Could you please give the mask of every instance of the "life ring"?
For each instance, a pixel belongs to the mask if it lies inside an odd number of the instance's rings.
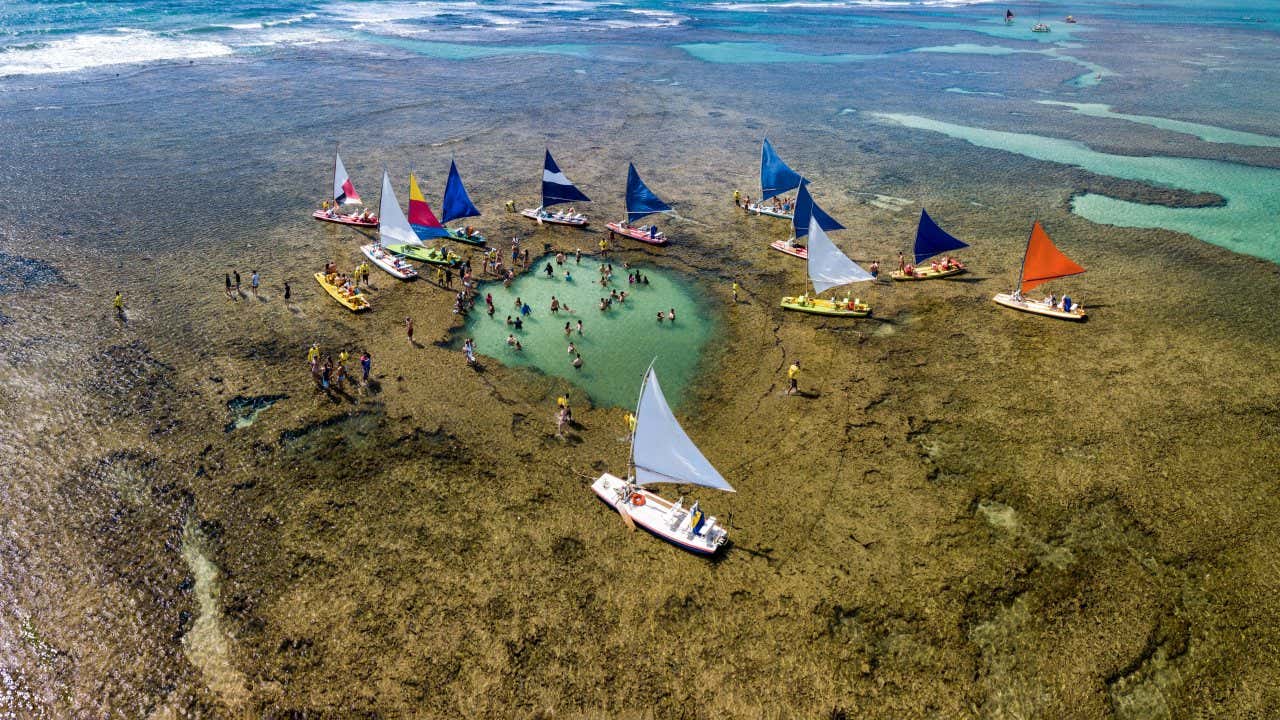
[[[631,498],[631,502],[634,506],[639,507],[644,505],[646,501],[645,497],[641,494],[637,493],[634,493]]]

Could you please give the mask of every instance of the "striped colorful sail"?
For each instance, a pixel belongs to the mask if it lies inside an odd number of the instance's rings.
[[[349,177],[339,154],[335,153],[335,168],[333,192],[333,197],[336,204],[360,204],[361,200],[355,189]]]
[[[426,240],[431,238],[448,236],[448,232],[434,214],[417,184],[415,176],[411,173],[409,177],[409,203],[408,222],[419,239]]]
[[[1055,279],[1083,273],[1085,269],[1074,262],[1056,247],[1038,220],[1034,224],[1029,238],[1019,282],[1022,292],[1028,292],[1044,282]]]
[[[584,194],[568,179],[555,162],[548,149],[545,154],[542,187],[542,207],[571,202],[590,201],[588,197]]]

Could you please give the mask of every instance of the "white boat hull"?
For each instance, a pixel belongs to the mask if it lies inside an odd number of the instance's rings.
[[[1070,311],[1064,311],[1059,307],[1053,307],[1042,301],[1036,300],[1019,299],[1008,293],[999,293],[993,297],[993,301],[1000,305],[1025,312],[1066,320],[1081,321],[1085,320],[1087,316],[1085,312],[1077,306]]]
[[[407,280],[417,277],[417,272],[410,264],[383,249],[378,244],[368,244],[361,246],[362,253],[377,266],[398,279]]]
[[[520,214],[526,217],[544,223],[580,227],[586,226],[588,222],[584,215],[577,213],[570,214],[566,213],[551,213],[534,209],[523,209]]]
[[[632,486],[628,496],[628,483],[622,479],[606,472],[591,485],[592,489],[601,500],[612,509],[621,513],[625,512],[635,524],[640,526],[652,534],[684,550],[706,556],[715,555],[727,540],[727,531],[719,525],[715,517],[708,517],[703,525],[696,534],[692,530],[689,509],[673,503],[646,489]],[[638,505],[632,499],[636,496],[643,497],[643,502]]]
[[[793,220],[794,213],[781,210],[768,205],[764,205],[756,203],[752,203],[747,206],[748,211],[760,215],[764,215],[777,218],[789,220]]]

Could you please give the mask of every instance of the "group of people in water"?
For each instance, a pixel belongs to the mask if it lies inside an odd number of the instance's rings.
[[[350,378],[347,366],[350,356],[346,350],[340,351],[336,361],[328,354],[323,354],[317,341],[307,351],[307,362],[317,389],[327,393],[335,389],[339,393],[344,392],[346,383]],[[372,359],[369,351],[363,351],[359,358],[361,372],[360,385],[368,386],[371,369]]]
[[[324,268],[324,279],[327,284],[338,289],[343,296],[350,298],[355,297],[362,293],[359,284],[362,278],[365,286],[369,287],[369,280],[370,266],[366,263],[362,263],[356,266],[351,275],[338,271],[336,263],[329,261]]]

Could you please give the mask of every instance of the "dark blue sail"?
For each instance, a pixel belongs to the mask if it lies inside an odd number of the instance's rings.
[[[916,264],[941,253],[968,247],[968,245],[941,229],[930,217],[926,211],[922,209],[916,237],[914,251]]]
[[[629,223],[633,223],[650,214],[672,210],[671,206],[660,199],[646,186],[639,176],[633,164],[629,164],[626,194],[627,219]]]
[[[564,174],[555,162],[548,149],[545,156],[542,189],[543,200],[541,206],[546,207],[567,202],[590,201]]]
[[[783,162],[766,137],[763,142],[761,158],[761,177],[762,199],[768,199],[785,192],[793,190],[807,181]]]
[[[804,237],[809,232],[809,220],[812,215],[823,230],[830,231],[845,229],[841,224],[822,210],[812,199],[806,186],[802,184],[799,189],[796,200],[793,217],[793,224],[794,234],[796,238]]]
[[[451,165],[443,196],[440,219],[442,223],[461,218],[480,216],[480,212],[472,202],[462,182],[455,163],[451,161]]]

